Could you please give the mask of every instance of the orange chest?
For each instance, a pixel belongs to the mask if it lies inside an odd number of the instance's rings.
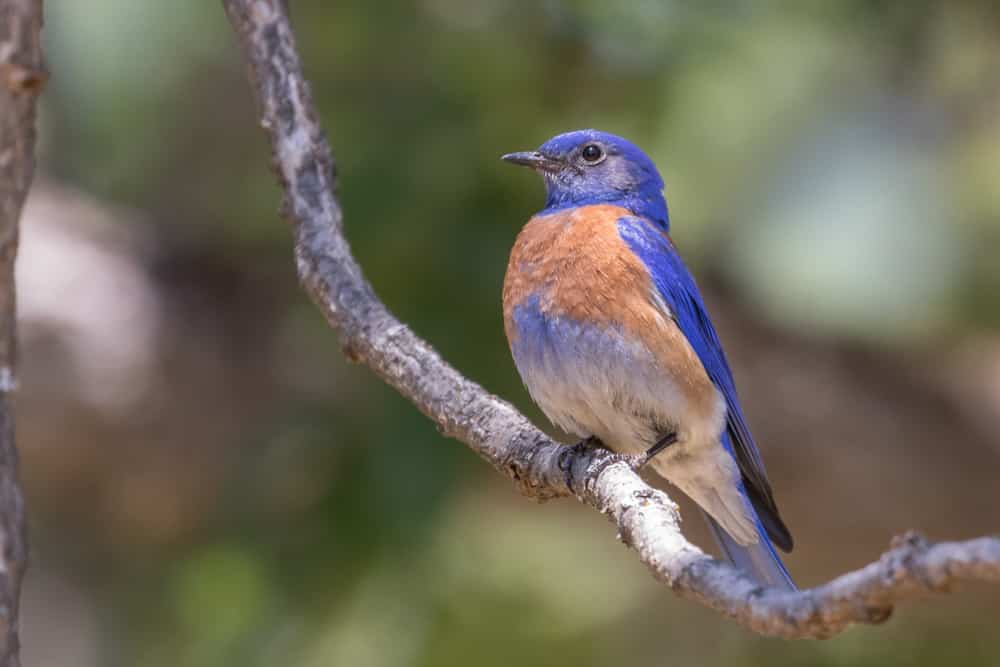
[[[518,336],[515,324],[515,309],[530,299],[536,299],[542,313],[600,325],[643,325],[639,320],[651,317],[649,302],[652,286],[648,270],[622,239],[618,230],[618,220],[630,212],[617,206],[596,205],[533,218],[520,233],[511,254],[504,283],[503,298],[505,327],[509,341],[513,342]]]
[[[601,399],[613,404],[616,396],[632,391],[637,378],[659,378],[685,407],[667,412],[690,412],[701,419],[714,420],[718,412],[718,393],[692,346],[674,321],[645,264],[635,255],[619,233],[618,220],[629,212],[614,206],[593,206],[531,219],[519,236],[512,252],[504,284],[503,298],[505,329],[515,362],[531,392],[550,415],[558,412],[557,397],[573,390],[555,390],[566,377],[588,376],[592,384],[611,387],[609,395]]]

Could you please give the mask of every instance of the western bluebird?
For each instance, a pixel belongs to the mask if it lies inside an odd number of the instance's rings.
[[[662,179],[651,159],[628,140],[593,129],[557,135],[535,151],[504,154],[503,160],[532,168],[542,174],[547,188],[546,206],[520,231],[511,254],[503,289],[504,326],[517,369],[534,400],[555,425],[581,438],[596,439],[614,451],[629,455],[648,453],[652,468],[699,504],[726,558],[762,583],[794,589],[794,584],[773,546],[790,551],[794,541],[779,515],[761,458],[739,404],[732,373],[697,286],[671,240]]]

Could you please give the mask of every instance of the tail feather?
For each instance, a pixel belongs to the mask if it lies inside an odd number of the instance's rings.
[[[758,542],[744,547],[737,543],[708,513],[702,512],[714,537],[724,556],[731,564],[747,573],[760,583],[792,591],[798,589],[777,553],[762,524],[757,520]]]

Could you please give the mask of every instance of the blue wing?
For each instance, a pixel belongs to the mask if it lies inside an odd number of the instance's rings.
[[[727,405],[727,436],[722,441],[735,458],[742,474],[745,490],[769,536],[782,550],[791,551],[793,540],[778,512],[762,459],[753,439],[740,406],[734,381],[720,341],[708,315],[703,299],[692,276],[664,231],[653,223],[638,217],[629,216],[619,219],[619,233],[629,246],[649,269],[658,290],[670,308],[676,322],[698,355],[710,378],[725,398]]]

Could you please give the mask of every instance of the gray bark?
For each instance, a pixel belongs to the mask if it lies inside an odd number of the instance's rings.
[[[15,443],[12,393],[16,388],[16,309],[14,267],[18,243],[18,222],[34,171],[35,103],[46,79],[41,52],[42,0],[0,0],[0,667],[20,666],[18,628],[20,587],[27,560],[27,545],[24,502],[18,478],[18,455]]]
[[[634,549],[656,578],[684,598],[695,600],[759,633],[790,638],[823,638],[835,635],[853,623],[879,623],[888,618],[894,604],[927,591],[946,591],[962,580],[1000,582],[1000,537],[931,545],[914,533],[897,539],[880,560],[816,588],[790,593],[762,587],[735,569],[710,557],[683,537],[677,507],[666,494],[647,485],[626,462],[603,450],[558,445],[533,426],[512,406],[461,375],[382,305],[356,262],[342,233],[342,213],[337,199],[335,162],[319,125],[283,0],[222,0],[242,46],[262,125],[271,142],[275,168],[284,190],[284,214],[293,226],[298,274],[305,289],[339,335],[344,352],[350,359],[368,366],[437,424],[441,432],[466,444],[514,482],[523,494],[540,501],[570,495],[609,517],[617,527],[619,539]]]

